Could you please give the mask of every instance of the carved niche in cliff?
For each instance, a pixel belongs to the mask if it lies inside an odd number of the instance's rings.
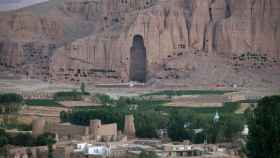
[[[146,81],[146,65],[147,61],[146,57],[146,49],[144,43],[143,37],[140,35],[135,35],[133,39],[133,44],[131,48],[130,55],[130,80],[133,81],[142,82],[142,83]]]

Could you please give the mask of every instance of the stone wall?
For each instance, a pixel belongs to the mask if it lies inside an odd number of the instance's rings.
[[[117,138],[118,134],[117,124],[116,123],[108,124],[101,124],[101,120],[91,120],[90,123],[90,135],[93,136],[94,139],[99,140],[105,139],[114,140]]]
[[[57,134],[60,140],[69,140],[74,139],[81,140],[83,136],[85,136],[87,133],[87,127],[80,126],[68,124],[60,124],[52,123],[54,124],[48,123],[50,124],[46,125],[45,132],[48,132]]]

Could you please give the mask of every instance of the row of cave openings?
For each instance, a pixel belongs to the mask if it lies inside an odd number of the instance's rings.
[[[147,62],[147,54],[146,49],[144,44],[144,40],[142,36],[140,35],[135,35],[133,38],[132,45],[130,49],[130,54],[129,73],[129,81],[133,81],[141,83],[145,83],[146,82]],[[71,74],[74,73],[74,77],[80,77],[78,76],[84,77],[88,77],[88,75],[80,69],[74,70],[76,69],[70,68],[68,69],[69,73],[65,74],[65,69],[60,67],[59,72],[64,73],[64,79],[66,80],[70,79],[71,81],[75,81],[75,79],[71,77]],[[99,72],[103,73],[112,72],[116,72],[113,70],[95,69],[90,69],[89,72],[92,73]],[[115,77],[116,79],[118,78],[116,77]]]

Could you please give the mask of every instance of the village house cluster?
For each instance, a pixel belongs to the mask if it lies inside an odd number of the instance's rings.
[[[151,151],[156,153],[160,158],[181,157],[205,157],[233,158],[238,155],[237,151],[229,144],[193,144],[189,141],[179,143],[166,141],[165,139],[137,139],[135,136],[135,128],[133,115],[125,115],[124,130],[122,131],[118,130],[117,123],[106,124],[102,124],[101,120],[96,119],[90,121],[90,126],[79,126],[66,123],[51,123],[42,118],[34,120],[32,126],[32,136],[37,137],[42,134],[47,133],[52,133],[56,135],[55,139],[57,141],[53,146],[53,158],[97,158],[101,157],[120,158],[136,158],[144,151]],[[10,146],[8,152],[8,158],[48,158],[48,146],[22,147],[18,147]]]

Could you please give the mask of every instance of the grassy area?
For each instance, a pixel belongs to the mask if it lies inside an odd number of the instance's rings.
[[[74,110],[93,110],[100,109],[104,108],[104,106],[76,106],[71,108]]]
[[[61,104],[60,104],[54,100],[50,99],[31,99],[29,100],[25,100],[25,104],[28,106],[40,106],[55,107],[61,107]]]
[[[187,109],[195,113],[206,114],[214,114],[216,112],[229,114],[227,113],[233,113],[240,107],[240,103],[236,102],[226,102],[223,107],[196,107],[198,108],[194,107],[165,107],[168,109]]]
[[[259,101],[255,99],[254,100],[252,99],[250,100],[242,100],[238,102],[243,103],[257,103]]]
[[[12,129],[16,129],[20,131],[31,131],[32,129],[31,125],[29,125],[21,123],[16,122],[16,123],[1,124],[0,127],[0,128],[5,129],[9,129],[7,130]]]
[[[235,91],[225,90],[177,90],[179,91],[165,90],[167,91],[162,91],[151,93],[144,94],[143,96],[151,96],[158,95],[175,96],[192,95],[222,95],[228,93],[233,92]]]
[[[137,108],[137,110],[145,111],[146,110],[161,110],[166,111],[174,109],[180,109],[189,110],[195,113],[208,114],[212,114],[216,112],[217,111],[220,113],[233,113],[238,109],[240,108],[240,102],[228,102],[224,103],[224,106],[220,107],[169,107],[165,106],[168,101],[160,100],[152,100],[141,98],[135,97],[137,98],[130,98],[122,97],[117,100],[113,100],[108,96],[104,97],[105,95],[102,98],[106,104],[103,105],[105,105],[113,107],[118,107],[118,109],[126,110],[129,109],[133,108]],[[205,95],[210,93],[213,94],[223,94],[228,92],[230,91],[185,91],[183,92],[187,92],[183,94],[205,94]],[[83,108],[86,109],[95,109],[97,108],[88,107]],[[159,93],[162,94],[164,93]],[[103,107],[98,107],[101,108]]]
[[[58,92],[54,94],[54,99],[58,101],[78,101],[82,100],[82,97],[86,95],[87,95],[87,96],[91,94],[87,92],[85,93],[80,92],[76,91],[61,91],[63,92]]]
[[[216,111],[220,113],[234,113],[240,106],[240,104],[236,102],[226,102],[223,107],[211,107],[195,108],[188,108],[191,110],[197,113],[215,113]]]

